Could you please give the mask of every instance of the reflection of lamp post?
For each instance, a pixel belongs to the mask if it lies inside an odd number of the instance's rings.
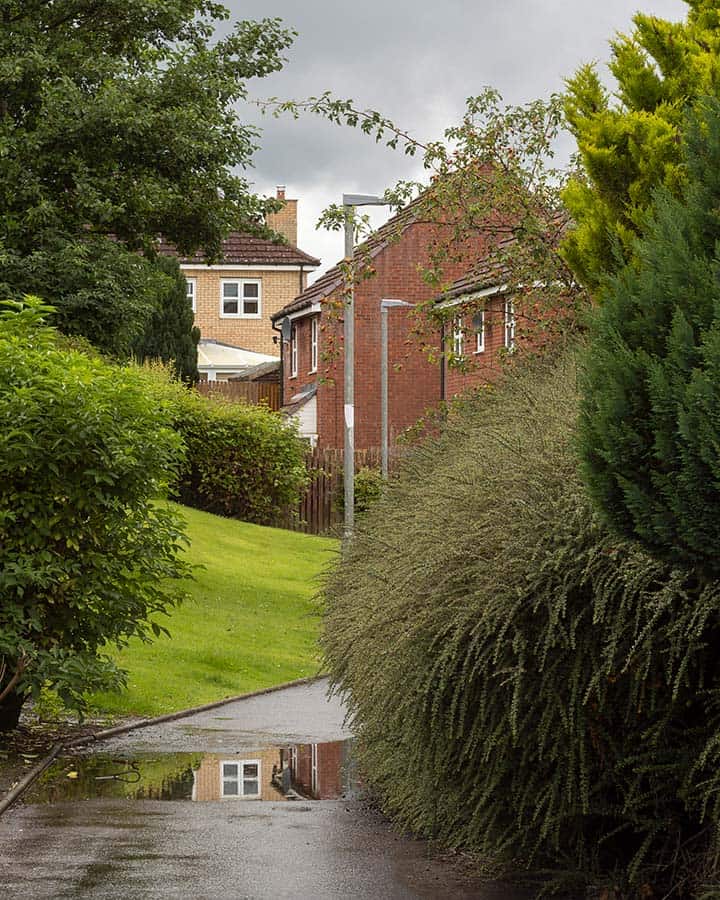
[[[349,269],[348,288],[346,292],[344,315],[344,457],[343,465],[344,473],[344,530],[346,539],[351,536],[354,524],[354,271],[353,267],[354,247],[354,219],[352,207],[374,205],[390,205],[381,198],[373,195],[343,194],[344,220],[345,258]]]
[[[381,314],[381,435],[382,473],[384,477],[388,478],[389,466],[388,414],[388,310],[392,308],[405,307],[412,307],[412,304],[402,300],[384,299],[380,302]]]

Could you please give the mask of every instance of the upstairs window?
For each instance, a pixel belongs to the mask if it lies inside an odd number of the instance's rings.
[[[293,325],[291,330],[290,347],[290,377],[296,377],[298,373],[298,353],[297,330],[297,326]]]
[[[233,279],[221,281],[221,317],[256,318],[261,318],[261,284],[260,280]]]
[[[318,345],[319,323],[319,318],[316,316],[311,319],[310,328],[310,357],[311,363],[310,372],[312,373],[317,371],[318,365]]]
[[[457,359],[461,359],[464,355],[464,331],[461,317],[456,317],[453,321],[453,356]]]
[[[187,290],[187,297],[190,304],[193,312],[196,312],[196,290],[197,280],[194,278],[186,278]]]
[[[514,304],[512,300],[506,300],[504,304],[504,346],[511,351],[515,349],[515,335],[516,323],[514,311]]]
[[[482,310],[473,316],[473,326],[475,333],[475,354],[483,353],[485,349],[485,311]]]

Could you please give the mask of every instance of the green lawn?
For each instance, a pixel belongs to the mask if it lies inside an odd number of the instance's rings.
[[[192,598],[160,622],[169,628],[172,638],[160,637],[150,645],[137,641],[115,656],[129,674],[129,690],[121,694],[95,694],[91,705],[97,710],[119,714],[158,715],[317,673],[319,665],[316,639],[320,621],[312,600],[318,576],[337,550],[337,541],[239,522],[179,506],[187,524],[187,533],[192,542],[188,554],[191,563],[204,565],[188,588]]]

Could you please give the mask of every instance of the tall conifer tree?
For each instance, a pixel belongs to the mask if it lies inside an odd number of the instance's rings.
[[[720,575],[720,396],[720,100],[707,97],[689,119],[683,155],[688,180],[678,200],[665,188],[657,191],[655,209],[645,236],[637,243],[635,260],[614,277],[605,291],[589,353],[581,423],[582,451],[589,490],[618,532],[640,540],[654,554],[677,563],[694,565],[707,575]]]
[[[576,226],[564,245],[564,256],[581,282],[588,288],[597,288],[607,274],[632,257],[634,241],[642,231],[655,189],[661,184],[678,196],[685,178],[679,139],[685,107],[704,95],[720,96],[720,8],[716,0],[686,0],[689,10],[686,22],[669,22],[650,15],[636,14],[633,33],[619,36],[611,43],[612,57],[610,69],[617,82],[617,102],[613,103],[594,66],[583,66],[569,82],[564,106],[568,124],[577,141],[585,177],[572,180],[562,196]]]

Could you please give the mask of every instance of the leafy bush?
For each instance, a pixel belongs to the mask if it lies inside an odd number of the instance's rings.
[[[179,502],[210,512],[261,524],[272,524],[286,506],[297,504],[301,489],[308,483],[305,462],[305,446],[292,425],[266,407],[202,397],[190,390],[177,395],[174,424],[182,437],[187,449],[185,464],[182,468],[176,490]]]
[[[81,708],[85,690],[122,683],[122,676],[102,651],[107,641],[122,646],[132,635],[146,640],[160,629],[153,619],[181,599],[173,580],[187,575],[188,567],[179,558],[183,537],[179,518],[155,499],[163,494],[181,459],[181,441],[170,428],[170,405],[152,390],[142,370],[116,367],[62,346],[51,329],[42,327],[42,315],[52,311],[32,302],[0,314],[0,624],[0,730],[14,727],[24,698],[47,685],[55,688],[63,701]]]
[[[384,488],[385,480],[380,470],[374,468],[362,466],[355,474],[354,479],[354,503],[356,512],[366,512],[381,496]]]
[[[635,545],[612,536],[594,513],[578,477],[573,431],[578,402],[575,364],[566,362],[556,368],[510,373],[498,391],[451,413],[444,434],[420,447],[361,522],[326,585],[325,654],[336,685],[346,696],[359,739],[361,762],[387,810],[405,827],[519,867],[543,867],[566,873],[579,893],[582,882],[603,882],[632,897],[647,883],[664,891],[687,875],[714,840],[720,813],[720,585],[699,585],[692,574],[651,559]]]

